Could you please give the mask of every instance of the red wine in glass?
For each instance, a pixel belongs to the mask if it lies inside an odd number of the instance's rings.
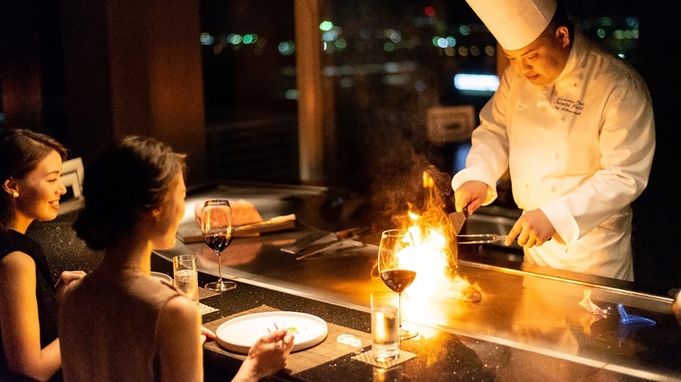
[[[205,288],[219,293],[236,288],[236,283],[227,280],[223,280],[221,266],[221,252],[231,243],[233,226],[233,216],[231,207],[229,201],[225,199],[213,199],[205,202],[198,220],[205,243],[215,252],[218,258],[218,280],[214,282],[206,283]]]
[[[380,272],[381,277],[384,283],[393,291],[397,293],[402,293],[414,280],[416,276],[416,272],[414,271],[403,269],[389,269]]]
[[[402,293],[414,280],[417,273],[409,267],[414,265],[415,247],[413,238],[410,232],[406,230],[394,229],[383,231],[380,243],[378,257],[378,270],[385,285],[398,294],[399,300],[399,306],[400,338],[403,340],[413,338],[417,336],[418,332],[414,330],[408,330],[402,327],[401,320],[402,313],[401,298]]]
[[[227,235],[220,233],[212,235],[208,235],[204,237],[204,240],[208,246],[212,249],[217,252],[222,252],[231,242],[232,238],[230,236],[228,239]]]

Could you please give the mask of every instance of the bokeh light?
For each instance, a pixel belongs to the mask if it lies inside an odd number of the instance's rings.
[[[245,34],[243,37],[243,43],[248,45],[249,44],[254,44],[256,41],[257,43],[258,36],[255,34]]]
[[[331,21],[325,20],[320,23],[319,28],[320,30],[325,31],[323,32],[329,31],[334,27],[333,23]]]
[[[295,44],[294,42],[289,40],[290,41],[285,41],[280,43],[278,46],[278,51],[283,55],[288,56],[292,55],[295,51]]]
[[[238,45],[243,41],[243,37],[239,34],[229,34],[228,37],[228,41],[233,45]]]
[[[214,43],[215,38],[208,33],[201,33],[200,37],[200,41],[202,45],[206,46],[211,45]]]
[[[397,43],[401,42],[401,33],[393,29],[386,29],[384,32],[384,36],[390,39],[393,43]]]

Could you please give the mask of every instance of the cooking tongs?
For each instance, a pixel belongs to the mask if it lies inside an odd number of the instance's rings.
[[[302,248],[298,248],[295,252],[291,252],[299,255],[295,260],[301,260],[317,254],[324,251],[342,246],[346,241],[355,240],[371,232],[371,227],[364,227],[362,228],[353,228],[328,234],[318,239]]]
[[[508,235],[484,234],[464,234],[460,235],[457,235],[457,244],[488,244],[498,242],[504,242]]]

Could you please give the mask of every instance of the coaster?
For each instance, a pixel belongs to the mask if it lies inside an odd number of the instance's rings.
[[[399,354],[397,359],[384,362],[380,362],[373,358],[370,347],[366,352],[360,354],[352,357],[352,359],[367,363],[371,365],[385,369],[388,369],[405,362],[416,357],[416,354],[400,350]]]
[[[218,311],[219,309],[206,305],[200,302],[199,303],[199,310],[201,314],[202,315],[203,315]]]

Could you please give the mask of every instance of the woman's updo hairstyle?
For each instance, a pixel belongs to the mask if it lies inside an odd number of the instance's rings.
[[[66,160],[67,156],[67,150],[58,142],[49,136],[24,129],[9,129],[5,130],[0,130],[0,182],[4,183],[10,178],[21,179],[25,178],[43,160],[54,150],[61,156],[62,161]],[[5,192],[0,192],[0,230],[4,230],[14,212],[11,203],[12,196]]]
[[[75,233],[93,250],[100,250],[108,248],[134,230],[140,215],[159,207],[166,199],[172,180],[178,172],[185,172],[184,155],[173,152],[169,146],[151,138],[136,136],[129,136],[110,146],[100,153],[86,170],[83,187],[85,205],[74,224]]]

